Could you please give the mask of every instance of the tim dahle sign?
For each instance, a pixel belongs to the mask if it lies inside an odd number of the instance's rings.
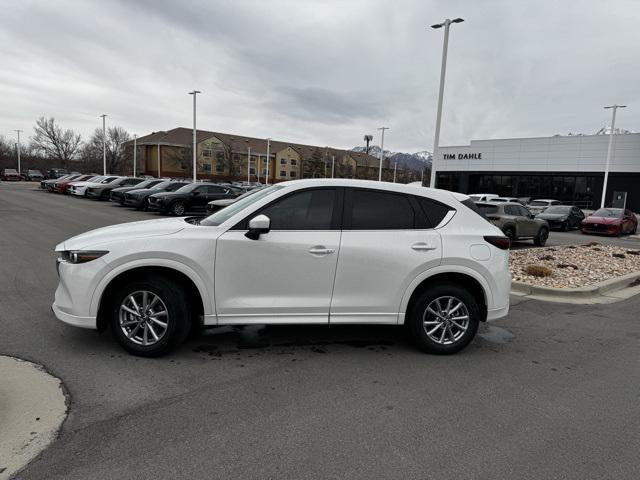
[[[474,159],[478,160],[482,159],[482,153],[465,153],[449,154],[445,153],[444,155],[444,159],[447,160],[452,160],[459,159],[457,160],[470,159]]]

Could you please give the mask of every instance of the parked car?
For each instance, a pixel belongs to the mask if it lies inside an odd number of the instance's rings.
[[[532,214],[536,215],[543,212],[551,206],[557,205],[561,205],[561,201],[550,199],[537,199],[528,203],[527,207]]]
[[[54,183],[58,180],[63,180],[73,175],[67,174],[58,178],[50,179],[45,179],[40,182],[40,188],[43,189],[47,190],[49,184],[53,184]]]
[[[525,239],[532,239],[536,246],[545,246],[549,233],[549,224],[544,220],[535,218],[533,214],[525,207],[518,203],[486,203],[476,202],[476,206],[486,217],[490,222],[499,228],[509,238],[513,241]]]
[[[129,191],[141,189],[151,188],[159,183],[163,182],[163,179],[146,179],[142,181],[135,185],[131,185],[119,187],[112,189],[110,193],[110,201],[116,202],[123,206],[125,201],[125,194]]]
[[[39,170],[29,169],[21,173],[21,177],[26,181],[38,181],[38,182],[44,179],[44,176]]]
[[[62,180],[58,179],[54,184],[54,191],[58,193],[68,194],[68,186],[73,182],[77,182],[88,181],[96,177],[93,175],[82,175],[78,177],[66,180]]]
[[[69,184],[68,190],[69,194],[75,196],[81,197],[85,197],[87,188],[96,184],[100,184],[102,182],[109,182],[119,177],[115,176],[103,176],[99,175],[90,179],[86,181],[78,182],[73,182]]]
[[[228,198],[234,198],[238,196],[236,192],[227,187],[211,183],[192,183],[172,192],[153,193],[148,200],[148,208],[166,214],[172,214],[177,216],[181,216],[189,212],[204,212],[209,201]]]
[[[110,192],[115,188],[126,186],[134,186],[142,182],[144,179],[133,177],[118,177],[115,179],[108,182],[103,181],[96,185],[91,185],[87,187],[85,196],[88,198],[100,200],[108,200],[110,197]]]
[[[502,203],[506,202],[513,203],[518,203],[524,206],[527,204],[523,201],[523,200],[516,197],[494,197],[496,198],[492,198],[488,201],[494,202],[498,202]]]
[[[551,229],[558,229],[566,232],[568,230],[580,227],[581,223],[585,218],[585,216],[581,209],[575,206],[560,205],[549,206],[543,213],[536,215],[536,218],[544,220],[548,223]]]
[[[398,184],[358,180],[305,179],[274,184],[206,218],[175,218],[114,225],[73,237],[57,246],[59,282],[52,308],[57,318],[75,326],[102,330],[109,327],[120,345],[132,354],[158,357],[179,345],[192,329],[210,325],[291,323],[314,324],[372,324],[405,325],[418,347],[435,354],[453,354],[468,345],[476,335],[480,322],[504,317],[508,313],[511,278],[508,261],[509,238],[466,205],[468,196],[437,189],[417,189]],[[189,192],[208,185],[192,184]]]
[[[581,222],[580,229],[583,234],[601,234],[612,235],[637,234],[638,222],[636,215],[631,211],[627,209],[615,208],[603,208],[595,211]]]
[[[124,202],[125,206],[132,207],[138,210],[146,210],[148,207],[148,200],[151,194],[166,192],[173,192],[191,183],[187,181],[181,181],[165,180],[160,183],[150,188],[136,189],[125,193],[125,198]]]
[[[210,201],[207,205],[206,209],[209,214],[226,207],[240,200],[261,190],[264,187],[253,187],[252,189],[241,195],[237,197],[233,198],[229,198]]]
[[[73,174],[68,176],[58,178],[46,183],[46,187],[48,191],[53,193],[57,191],[57,186],[59,183],[72,181],[77,180],[85,176],[81,174]]]
[[[66,175],[71,174],[66,169],[60,168],[53,168],[48,170],[47,170],[45,174],[45,179],[56,179]]]
[[[0,179],[4,181],[18,181],[22,180],[20,175],[16,169],[8,168],[4,168],[0,174]]]
[[[469,194],[470,199],[474,202],[485,202],[490,201],[494,198],[499,198],[499,195],[495,194]]]

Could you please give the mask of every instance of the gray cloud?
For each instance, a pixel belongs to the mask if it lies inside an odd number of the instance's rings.
[[[0,20],[0,134],[11,136],[17,127],[31,133],[34,120],[41,115],[56,116],[64,125],[88,134],[99,124],[99,114],[108,112],[110,121],[139,134],[191,124],[191,98],[185,93],[195,87],[204,92],[198,99],[199,127],[325,145],[351,147],[382,124],[389,126],[384,145],[393,150],[431,150],[443,33],[427,26],[452,16],[463,16],[466,22],[452,26],[441,144],[461,144],[475,138],[548,135],[561,132],[594,132],[609,120],[601,106],[618,101],[630,105],[619,117],[622,127],[640,130],[637,51],[640,6],[634,1],[602,2],[595,0],[517,2],[502,0],[475,2],[459,0],[316,0],[170,1],[166,0],[116,1],[26,0],[5,5]]]

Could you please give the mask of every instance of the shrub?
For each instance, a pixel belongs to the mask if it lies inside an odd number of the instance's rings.
[[[526,274],[536,277],[547,277],[552,276],[553,272],[551,268],[543,265],[535,265],[527,265],[524,270]]]

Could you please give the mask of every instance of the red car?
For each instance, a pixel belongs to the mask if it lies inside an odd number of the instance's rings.
[[[596,211],[582,221],[580,229],[583,234],[590,233],[613,235],[633,234],[637,233],[638,221],[636,215],[628,209],[614,208],[603,208]]]
[[[2,173],[0,176],[1,179],[5,181],[20,181],[21,179],[20,175],[18,174],[17,170],[8,168],[7,168],[2,171]]]
[[[94,175],[85,175],[75,178],[72,177],[68,179],[56,182],[55,185],[55,192],[60,193],[66,194],[68,187],[70,183],[75,182],[85,181],[89,179],[94,177]]]

